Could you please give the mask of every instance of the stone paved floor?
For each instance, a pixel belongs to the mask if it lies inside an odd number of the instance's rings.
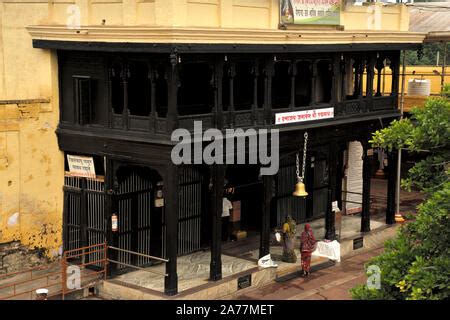
[[[180,292],[194,287],[202,285],[209,282],[210,263],[211,255],[210,251],[201,251],[177,258],[178,288]],[[164,274],[165,268],[163,264],[146,268],[146,270],[157,273],[152,273],[140,270],[126,273],[115,278],[117,280],[157,291],[164,292],[164,277],[160,274]],[[257,266],[255,262],[225,255],[222,255],[222,275],[225,277],[242,272]]]
[[[377,248],[353,256],[346,259],[332,267],[320,270],[313,273],[307,278],[303,278],[297,277],[291,280],[284,282],[276,282],[248,292],[242,295],[235,297],[239,300],[263,300],[267,299],[272,300],[351,300],[349,289],[360,283],[364,283],[367,279],[364,270],[364,263],[372,257],[377,255],[382,252],[383,248]]]

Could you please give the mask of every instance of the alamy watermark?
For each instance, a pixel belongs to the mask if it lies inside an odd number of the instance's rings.
[[[81,25],[81,11],[79,6],[75,4],[74,4],[67,6],[66,12],[68,15],[66,22],[66,26],[70,29],[79,29]]]
[[[249,129],[245,130],[241,129],[225,129],[225,136],[221,130],[213,128],[208,129],[203,132],[202,121],[194,121],[194,129],[193,134],[186,129],[181,128],[174,130],[171,136],[171,140],[177,143],[172,150],[171,155],[172,162],[176,165],[185,164],[205,164],[209,165],[216,164],[261,164],[260,175],[274,175],[278,172],[279,166],[279,130],[275,129]]]
[[[367,270],[367,274],[368,276],[366,284],[368,289],[373,289],[380,290],[381,288],[381,270],[379,266],[377,265],[370,265]]]
[[[66,285],[67,289],[72,290],[81,289],[81,270],[79,266],[73,265],[71,265],[67,267],[66,272],[67,277],[66,280]]]

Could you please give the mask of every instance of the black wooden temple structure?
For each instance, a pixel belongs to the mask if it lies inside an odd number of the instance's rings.
[[[245,214],[246,223],[260,233],[260,257],[269,253],[270,232],[289,214],[300,223],[312,219],[324,218],[326,222],[326,238],[335,238],[334,214],[330,202],[337,200],[342,208],[341,185],[343,174],[342,155],[349,141],[360,141],[363,147],[363,183],[361,232],[370,232],[370,184],[371,170],[368,154],[370,134],[398,117],[400,50],[415,48],[410,44],[296,45],[180,44],[111,43],[72,41],[33,40],[33,47],[56,50],[58,56],[60,104],[60,121],[57,132],[60,149],[66,153],[94,157],[97,175],[105,179],[66,178],[64,216],[64,247],[68,249],[99,242],[106,237],[108,244],[119,248],[166,258],[165,294],[177,294],[177,257],[206,248],[211,249],[210,280],[221,280],[221,220],[224,185],[252,185],[251,189],[241,193],[242,206],[248,208]],[[175,128],[194,129],[194,121],[202,121],[203,129],[254,128],[280,129],[280,171],[274,176],[258,176],[258,166],[196,165],[174,165],[171,160],[171,134]],[[291,196],[296,182],[294,154],[302,148],[305,130],[310,135],[306,171],[306,186],[310,195],[305,199]],[[276,125],[274,116],[278,113],[334,107],[333,119]],[[395,167],[390,165],[386,224],[394,224]],[[380,78],[383,68],[390,68],[393,74],[391,95],[385,96],[380,92]],[[125,252],[118,252],[114,258],[124,263],[145,266],[152,262],[143,257],[133,257]],[[111,231],[111,215],[118,217],[118,232]],[[156,205],[156,199],[162,189],[164,205]],[[390,160],[395,164],[395,154],[390,154]]]

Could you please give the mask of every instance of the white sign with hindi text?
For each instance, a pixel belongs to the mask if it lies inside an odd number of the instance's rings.
[[[96,176],[94,162],[93,157],[67,155],[67,157],[69,168],[70,174],[73,176],[93,178],[97,177]]]

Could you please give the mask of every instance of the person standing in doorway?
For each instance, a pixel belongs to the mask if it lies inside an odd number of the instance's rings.
[[[222,222],[222,240],[224,241],[228,241],[230,237],[230,211],[233,207],[231,201],[229,200],[225,197],[223,197],[223,201]]]
[[[310,273],[310,268],[312,252],[316,249],[316,240],[313,233],[311,226],[307,223],[305,226],[304,230],[301,235],[301,242],[300,246],[301,256],[302,276],[308,276]]]

